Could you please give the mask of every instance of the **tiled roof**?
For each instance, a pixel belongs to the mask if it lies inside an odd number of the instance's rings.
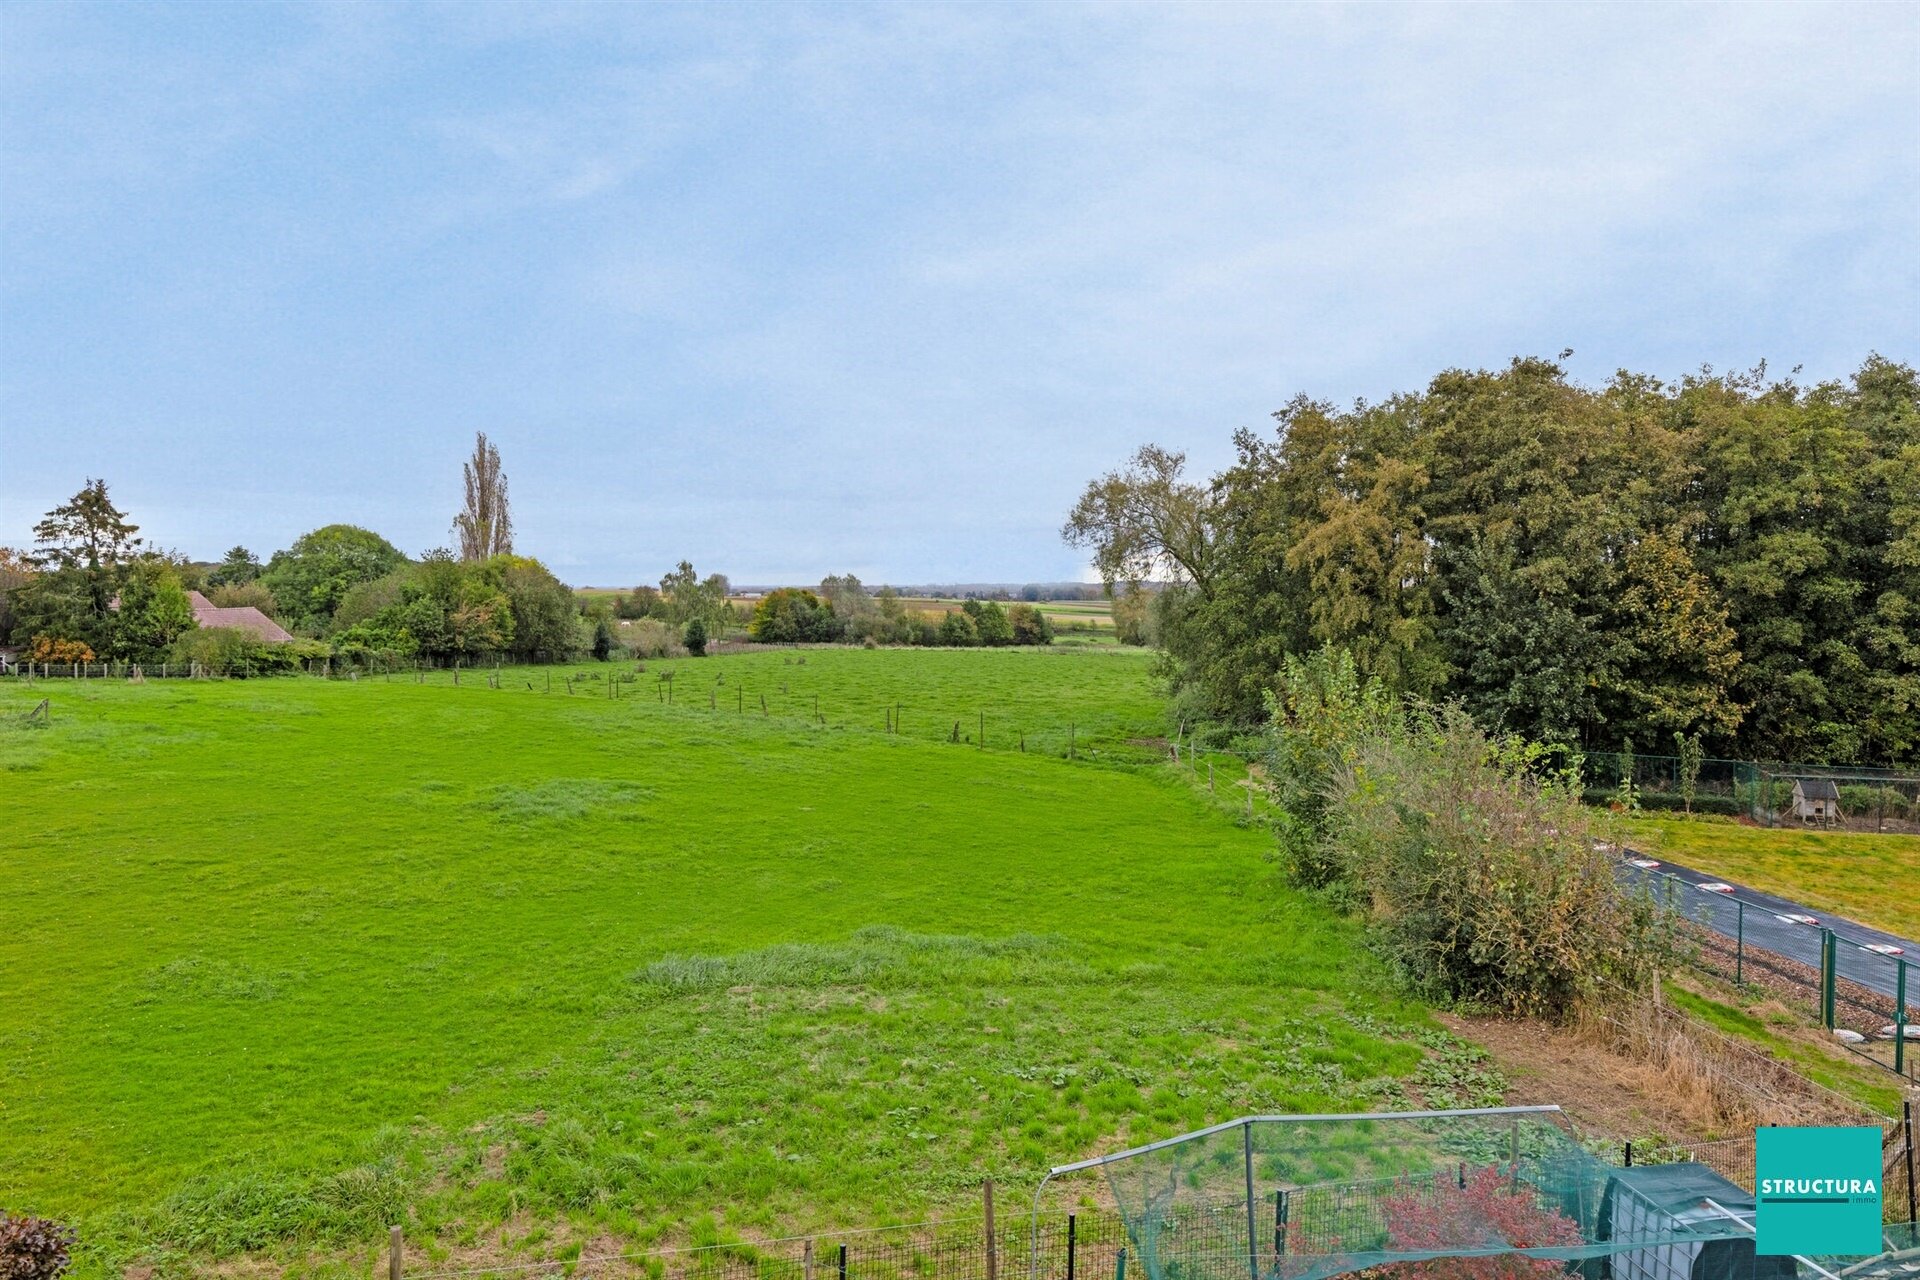
[[[221,608],[213,605],[199,592],[191,590],[188,594],[194,617],[199,626],[245,629],[255,632],[266,643],[283,643],[294,639],[289,633],[258,609],[250,606]]]

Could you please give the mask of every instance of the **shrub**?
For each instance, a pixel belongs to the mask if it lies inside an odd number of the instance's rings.
[[[1456,706],[1414,713],[1404,731],[1367,738],[1338,772],[1322,855],[1338,877],[1366,899],[1377,942],[1415,990],[1435,1000],[1484,1002],[1518,1013],[1560,1015],[1608,981],[1637,988],[1647,980],[1667,945],[1662,923],[1650,900],[1621,893],[1608,855],[1595,849],[1594,813],[1582,804],[1574,774],[1544,772],[1549,751],[1511,737],[1490,737]]]
[[[939,624],[937,634],[938,644],[959,647],[970,647],[980,644],[980,639],[974,620],[964,612],[954,612],[946,615]]]
[[[682,656],[687,652],[669,624],[656,618],[644,618],[622,625],[621,632],[623,643],[634,656],[640,658],[669,658]]]
[[[1496,1240],[1520,1248],[1578,1247],[1585,1241],[1577,1222],[1538,1201],[1527,1186],[1514,1187],[1510,1175],[1493,1165],[1475,1171],[1461,1187],[1442,1181],[1429,1190],[1416,1189],[1386,1197],[1383,1204],[1390,1251],[1406,1253],[1483,1248]],[[1442,1257],[1370,1268],[1363,1275],[1384,1280],[1523,1280],[1566,1276],[1567,1264],[1559,1260],[1518,1255],[1493,1255],[1476,1257]]]
[[[1014,645],[1047,645],[1053,642],[1054,630],[1050,621],[1042,611],[1030,604],[1017,604],[1007,611]]]
[[[1117,641],[1123,645],[1144,646],[1154,643],[1157,637],[1152,608],[1152,597],[1137,586],[1112,599],[1110,611],[1114,620]]]
[[[1908,805],[1904,795],[1895,788],[1877,785],[1856,785],[1838,786],[1841,811],[1847,818],[1856,820],[1877,817],[1883,812],[1888,817],[1898,819],[1906,817]]]
[[[1396,701],[1379,683],[1362,680],[1351,654],[1328,645],[1304,658],[1289,655],[1285,658],[1278,692],[1267,696],[1271,728],[1268,755],[1280,858],[1292,881],[1306,888],[1325,888],[1339,880],[1341,869],[1328,844],[1328,814],[1338,776],[1353,763],[1365,741],[1393,736],[1402,722]]]
[[[696,657],[705,657],[708,640],[707,626],[704,620],[696,616],[688,621],[682,635],[682,643],[690,655]]]
[[[169,652],[167,661],[180,664],[198,664],[206,674],[241,677],[288,674],[300,671],[307,662],[331,657],[333,651],[326,643],[311,641],[295,641],[278,644],[265,643],[253,631],[243,628],[197,628],[180,637]]]
[[[71,1250],[76,1241],[76,1235],[70,1228],[50,1220],[33,1216],[0,1213],[0,1280],[56,1280],[68,1270]]]
[[[823,601],[812,591],[793,588],[780,588],[765,595],[755,605],[748,626],[749,634],[757,641],[768,643],[826,643],[841,640],[845,630],[842,620],[835,615],[831,604]]]
[[[43,634],[35,634],[23,656],[27,662],[63,664],[90,663],[97,659],[91,647],[81,641],[56,638]]]
[[[1691,803],[1691,813],[1703,815],[1738,816],[1745,812],[1744,806],[1732,796],[1694,794]],[[1636,797],[1639,808],[1645,811],[1687,811],[1687,801],[1683,794],[1667,792],[1639,792]],[[1596,802],[1594,791],[1590,790],[1582,794],[1589,803],[1598,803],[1604,807],[1613,801],[1615,794],[1612,790],[1600,794]]]
[[[598,661],[607,661],[611,656],[615,642],[612,624],[606,616],[595,618],[590,648],[591,655]]]
[[[1006,611],[995,601],[980,602],[980,608],[974,613],[973,620],[981,644],[996,647],[1010,645],[1015,642],[1015,635]]]

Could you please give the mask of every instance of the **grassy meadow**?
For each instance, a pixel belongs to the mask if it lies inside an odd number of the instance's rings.
[[[1799,901],[1819,911],[1834,912],[1908,938],[1920,938],[1920,866],[1920,837],[1750,826],[1727,819],[1661,814],[1635,815],[1628,824],[1628,840],[1638,847],[1696,869]]]
[[[905,1219],[972,1202],[982,1175],[1029,1190],[1047,1165],[1249,1111],[1339,1108],[1444,1094],[1448,1046],[1421,1010],[1393,999],[1351,927],[1275,881],[1267,836],[1195,776],[1127,743],[1164,733],[1143,655],[1088,648],[1074,652],[837,650],[569,668],[394,680],[0,684],[0,973],[0,1203],[73,1221],[84,1238],[83,1276],[142,1260],[179,1274],[242,1251],[309,1271],[354,1270],[391,1220],[454,1263],[510,1237],[534,1257],[595,1235],[637,1244],[767,1235]],[[988,747],[949,741],[955,721],[974,734],[986,711]],[[23,728],[19,715],[45,697],[52,726]],[[887,734],[883,709],[898,702],[903,732]],[[1067,722],[1085,737],[1067,760]]]

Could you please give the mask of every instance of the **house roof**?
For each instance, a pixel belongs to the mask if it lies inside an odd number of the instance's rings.
[[[258,609],[250,606],[221,608],[213,605],[199,591],[189,591],[188,595],[196,623],[203,628],[232,628],[252,631],[265,643],[283,643],[293,640],[292,635]]]
[[[1796,786],[1803,798],[1811,800],[1836,800],[1840,798],[1836,783],[1829,779],[1801,779],[1796,781]]]

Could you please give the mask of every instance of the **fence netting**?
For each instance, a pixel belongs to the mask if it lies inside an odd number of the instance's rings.
[[[1586,1148],[1564,1127],[1558,1108],[1532,1107],[1367,1116],[1250,1118],[1099,1161],[1127,1227],[1142,1280],[1306,1280],[1434,1261],[1434,1268],[1391,1273],[1445,1276],[1460,1258],[1525,1257],[1587,1275],[1689,1276],[1704,1258],[1712,1275],[1738,1280],[1806,1273],[1780,1270],[1754,1254],[1754,1204],[1750,1191],[1701,1160],[1623,1167]],[[1911,1234],[1910,1226],[1889,1227],[1890,1248]]]

